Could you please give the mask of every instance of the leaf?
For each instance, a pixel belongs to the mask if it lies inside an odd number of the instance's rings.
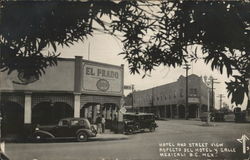
[[[106,30],[106,28],[103,21],[102,22],[99,18],[95,18],[95,21],[100,25]]]
[[[57,48],[55,42],[52,41],[51,44],[55,52],[57,51]]]

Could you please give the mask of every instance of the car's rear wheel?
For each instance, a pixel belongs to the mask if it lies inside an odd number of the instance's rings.
[[[88,135],[84,132],[80,132],[78,133],[76,139],[77,137],[77,141],[82,142],[86,142],[88,139]]]

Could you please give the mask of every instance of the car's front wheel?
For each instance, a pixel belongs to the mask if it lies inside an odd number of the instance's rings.
[[[133,134],[134,132],[135,131],[131,128],[129,128],[128,131],[129,134]]]
[[[41,142],[42,138],[42,136],[38,134],[36,134],[33,136],[33,140],[36,142]]]
[[[149,130],[151,131],[149,132],[154,132],[155,130],[155,126],[150,126]]]
[[[77,134],[77,138],[76,136],[77,140],[77,141],[82,142],[86,142],[88,139],[88,135],[84,132],[80,132],[78,133]]]

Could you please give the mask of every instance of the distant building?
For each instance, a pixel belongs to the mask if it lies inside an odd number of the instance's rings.
[[[230,108],[228,104],[224,102],[223,103],[223,108],[225,108],[229,110],[230,110]]]
[[[185,118],[186,91],[186,77],[180,76],[176,82],[171,83],[159,86],[145,90],[134,92],[133,98],[134,100],[134,107],[141,112],[151,112],[162,118]],[[193,74],[188,77],[188,112],[189,118],[195,118],[199,117],[200,113],[207,111],[208,97],[208,88],[204,82],[203,83],[202,77]],[[210,110],[214,109],[211,107],[212,95],[210,90]]]
[[[127,112],[133,112],[133,100],[132,93],[130,93],[125,97],[124,98],[124,107],[125,107]]]

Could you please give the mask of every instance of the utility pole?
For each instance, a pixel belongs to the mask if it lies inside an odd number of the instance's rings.
[[[214,85],[216,83],[221,83],[219,82],[214,81],[218,79],[216,79],[211,76],[209,77],[211,78],[209,78],[211,82],[211,85],[212,89],[211,87],[212,91],[212,100],[211,105],[213,110],[215,108],[214,105],[214,88],[215,90]]]
[[[248,116],[250,115],[250,76],[248,79],[248,99],[247,108],[246,108]]]
[[[207,76],[204,76],[204,81],[207,86],[207,92],[208,90],[207,95],[208,93],[207,98],[207,118],[206,125],[209,126],[210,118],[210,84],[212,83],[211,80],[208,79]]]
[[[5,149],[6,148],[2,147],[2,143],[4,143],[2,140],[2,131],[1,133],[2,129],[1,131],[2,127],[2,124],[1,126],[2,120],[2,114],[0,111],[0,160],[2,160],[3,159],[5,155],[4,156]],[[2,107],[2,106],[1,105],[1,107]]]
[[[0,110],[0,145],[2,142],[2,129],[1,131],[2,127],[2,114]],[[0,149],[1,151],[1,146]],[[1,105],[1,107],[2,107],[2,106]],[[0,158],[1,158],[1,157],[0,156]]]
[[[131,88],[132,90],[132,104],[131,102],[132,107],[132,111],[134,111],[134,85],[133,83]]]
[[[185,113],[185,119],[188,119],[189,115],[188,100],[188,70],[191,69],[190,64],[188,64],[186,63],[183,68],[184,69],[186,70],[186,98]]]
[[[222,99],[226,97],[222,94],[219,94],[219,96],[216,96],[220,98],[220,110],[222,107]]]
[[[210,117],[210,97],[209,99],[210,95],[209,97],[210,93],[209,84],[208,86],[208,99],[207,106],[208,104],[207,111],[207,124],[209,127]]]

